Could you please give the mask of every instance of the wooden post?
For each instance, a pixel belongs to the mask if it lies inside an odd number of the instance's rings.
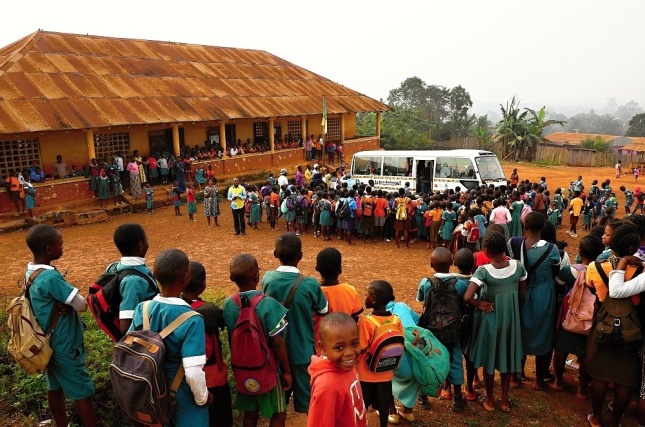
[[[269,118],[269,138],[270,150],[272,154],[275,152],[275,146],[274,141],[275,143],[275,137],[274,132],[275,134],[274,123],[274,118]]]
[[[91,159],[96,157],[95,148],[94,134],[93,130],[86,130],[86,140],[89,160],[91,161]]]
[[[303,147],[308,138],[306,124],[306,116],[302,116],[301,121],[301,135],[303,142]]]
[[[346,115],[341,113],[340,118],[340,142],[344,142],[345,140],[345,124],[344,120]],[[325,134],[325,138],[327,137]],[[324,151],[324,146],[323,149]]]
[[[225,122],[226,121],[222,120],[219,125],[219,130],[220,144],[223,148],[223,158],[227,158],[229,156],[228,155],[225,126]]]
[[[380,138],[381,130],[381,113],[382,112],[378,111],[376,113],[376,136]]]
[[[179,157],[180,153],[180,149],[179,132],[179,125],[178,123],[174,123],[170,126],[172,126],[172,139],[174,155]]]

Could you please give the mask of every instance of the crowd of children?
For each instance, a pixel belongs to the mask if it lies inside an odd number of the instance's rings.
[[[194,327],[178,330],[168,336],[167,376],[171,379],[181,363],[186,373],[178,393],[173,425],[232,425],[232,403],[227,378],[231,368],[237,384],[236,408],[244,413],[244,426],[256,425],[261,414],[273,427],[286,424],[286,404],[292,398],[295,412],[308,413],[308,426],[366,426],[366,408],[378,410],[380,426],[414,420],[413,408],[417,402],[427,409],[429,395],[452,400],[452,410],[462,412],[466,402],[479,400],[484,411],[512,412],[511,390],[523,386],[526,356],[535,356],[534,390],[564,390],[563,370],[569,354],[577,356],[579,375],[576,398],[592,400],[587,422],[593,427],[603,425],[602,410],[608,385],[613,384],[614,394],[610,425],[618,426],[634,388],[639,386],[638,422],[645,426],[645,394],[641,379],[641,292],[645,291],[645,276],[639,276],[645,257],[644,193],[620,187],[625,197],[625,219],[614,219],[618,205],[609,181],[593,181],[587,193],[580,176],[572,182],[566,199],[558,188],[551,199],[545,177],[538,183],[518,180],[510,186],[480,188],[464,192],[448,190],[419,197],[402,188],[396,193],[382,193],[365,184],[351,188],[322,176],[316,164],[311,179],[330,183],[328,188],[267,184],[260,189],[249,185],[245,198],[249,223],[257,227],[263,207],[273,230],[279,217],[285,217],[288,232],[278,235],[273,253],[280,265],[261,276],[256,258],[250,254],[235,255],[230,262],[230,278],[240,291],[225,300],[221,309],[199,298],[207,287],[205,267],[176,248],[157,255],[153,274],[146,265],[147,237],[140,224],[125,224],[117,228],[113,239],[122,256],[115,270],[134,268],[157,282],[133,275],[122,280],[118,322],[122,334],[143,328],[142,301],[153,300],[149,312],[151,328],[161,330],[184,311],[196,308],[203,316],[193,318]],[[50,264],[63,255],[62,236],[54,227],[39,225],[31,228],[25,239],[34,256],[25,277],[44,269],[33,281],[30,294],[36,316],[47,331],[52,310],[62,313],[52,334],[53,362],[47,371],[48,399],[57,426],[67,425],[64,397],[73,398],[84,425],[97,425],[90,398],[94,390],[86,369],[82,333],[76,312],[88,309],[83,298]],[[363,302],[355,287],[341,281],[342,254],[331,246],[318,253],[315,266],[321,280],[303,275],[297,267],[303,256],[300,235],[309,231],[328,240],[334,235],[351,245],[353,236],[374,242],[392,239],[409,247],[411,237],[428,242],[434,274],[420,281],[417,296],[424,309],[418,314],[396,300],[392,285],[383,279],[368,283]],[[250,377],[240,358],[241,335],[236,333],[243,311],[250,307],[270,359],[269,385]],[[577,238],[577,219],[582,216],[586,235],[578,241],[576,262],[572,264],[554,234],[568,208],[570,237]],[[385,324],[401,353],[379,360],[375,348]],[[206,218],[217,218],[220,210],[213,179],[209,179],[204,190]],[[225,364],[218,332],[227,328],[231,351],[231,367]],[[437,350],[420,354],[400,343],[405,339],[417,346],[420,334],[430,333],[423,343]],[[618,300],[635,311],[630,321],[611,310]],[[188,212],[192,221],[196,208],[194,187],[187,185]],[[501,374],[501,398],[494,399],[494,370]],[[480,399],[476,391],[481,367],[485,393]],[[431,386],[419,371],[436,373]],[[74,346],[78,358],[68,360],[68,346]],[[181,193],[175,184],[175,203]],[[609,331],[601,328],[611,318]],[[445,361],[437,357],[445,350]]]

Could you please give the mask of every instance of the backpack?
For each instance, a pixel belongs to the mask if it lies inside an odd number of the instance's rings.
[[[287,210],[290,211],[294,211],[295,208],[294,203],[292,196],[290,196],[285,198]]]
[[[405,339],[406,357],[410,358],[413,376],[415,380],[419,385],[423,393],[428,396],[433,396],[437,395],[439,388],[445,380],[450,369],[450,353],[442,343],[427,329],[416,326],[408,326],[404,328]]]
[[[436,277],[428,278],[432,286],[425,298],[423,312],[419,321],[419,325],[431,331],[445,346],[450,348],[459,343],[459,339],[462,331],[462,307],[461,300],[455,287],[458,278],[453,276],[444,280],[437,279]]]
[[[480,237],[480,232],[478,224],[476,222],[472,224],[471,224],[466,237],[466,242],[469,243],[476,243],[479,241]]]
[[[563,311],[562,328],[569,332],[584,335],[589,335],[592,327],[594,310],[595,310],[596,297],[586,285],[586,268],[581,268],[572,289],[568,292],[562,305]],[[577,269],[579,267],[572,266]]]
[[[364,199],[362,201],[362,215],[366,217],[371,217],[373,214],[373,202],[369,202]]]
[[[349,201],[346,199],[342,199],[337,202],[336,207],[336,217],[341,220],[347,219],[348,218],[350,214],[349,209]]]
[[[642,202],[645,201],[645,192],[643,192],[641,191],[638,196],[638,200]]]
[[[297,196],[295,207],[295,212],[297,217],[303,217],[305,212],[304,203],[303,203],[306,198],[307,197],[301,196]]]
[[[119,307],[123,298],[120,292],[120,285],[122,280],[127,276],[134,275],[144,278],[148,283],[151,290],[157,292],[157,288],[152,278],[136,269],[130,268],[117,272],[117,262],[110,264],[104,273],[93,283],[89,287],[87,301],[89,309],[98,326],[109,336],[112,341],[117,342],[125,335],[120,331],[119,316]]]
[[[280,207],[282,214],[286,214],[288,211],[289,210],[287,204],[287,198],[285,198],[282,202]]]
[[[365,316],[366,321],[372,322],[377,327],[374,335],[367,349],[367,365],[370,372],[378,373],[392,371],[398,368],[401,359],[405,350],[405,337],[399,330],[392,327],[400,323],[398,316],[393,316],[392,322],[388,321],[381,323],[372,315]]]
[[[14,298],[7,309],[8,319],[7,323],[10,330],[10,336],[8,342],[8,351],[14,360],[29,374],[45,371],[50,360],[53,352],[49,344],[50,334],[46,334],[38,323],[32,308],[29,296],[29,289],[35,279],[44,269],[40,268],[34,271],[28,279],[24,295]],[[58,310],[54,307],[50,320],[50,331],[54,329],[58,321],[59,315]]]
[[[122,410],[132,419],[148,425],[157,424],[164,424],[171,421],[175,405],[175,395],[184,377],[184,369],[181,363],[169,389],[164,366],[166,351],[164,339],[191,317],[200,315],[195,311],[191,310],[181,314],[160,332],[150,331],[150,322],[148,312],[150,301],[145,301],[143,305],[143,329],[139,331],[130,331],[114,346],[112,362],[109,366],[109,370],[113,389],[118,403]]]
[[[524,224],[526,216],[530,213],[532,212],[532,208],[527,204],[524,204],[520,214],[520,221],[523,225]]]
[[[397,198],[396,214],[395,219],[398,220],[407,220],[408,217],[407,204],[404,198],[402,203]]]
[[[230,341],[231,364],[238,391],[245,394],[257,395],[266,393],[274,388],[277,383],[277,366],[274,352],[268,344],[265,332],[255,310],[259,302],[267,295],[261,294],[253,296],[250,300],[246,296],[242,298],[239,293],[230,298],[241,310],[234,327],[231,332]]]
[[[219,336],[219,328],[218,321],[221,321],[221,309],[212,303],[208,303],[202,300],[195,300],[193,301],[188,301],[192,309],[201,314],[204,319],[205,327],[205,343],[206,363],[202,370],[206,373],[207,387],[216,387],[226,384],[228,379],[227,367],[222,355],[222,345]]]
[[[608,292],[596,315],[596,322],[595,331],[598,344],[604,346],[622,348],[626,350],[640,350],[642,337],[640,320],[633,304],[631,297],[621,298],[611,298]],[[596,268],[603,282],[608,286],[609,280],[601,262],[595,261]],[[639,266],[632,278],[635,277],[643,271],[643,266]],[[612,269],[615,268],[612,261]]]
[[[360,218],[363,216],[363,212],[361,200],[359,197],[356,197],[355,200],[356,204],[356,208],[354,212],[355,216],[355,218],[359,219]]]

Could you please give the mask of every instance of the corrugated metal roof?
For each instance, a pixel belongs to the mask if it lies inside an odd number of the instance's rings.
[[[552,142],[561,143],[575,144],[579,145],[582,140],[589,138],[596,139],[594,138],[598,137],[602,138],[605,142],[614,140],[620,136],[605,135],[601,134],[579,133],[557,132],[553,133],[545,136],[545,138]]]
[[[143,40],[123,39],[39,31],[0,49],[0,133],[9,133],[101,127],[145,123],[159,123],[322,114],[322,96],[327,96],[327,114],[390,110],[386,105],[264,51]]]

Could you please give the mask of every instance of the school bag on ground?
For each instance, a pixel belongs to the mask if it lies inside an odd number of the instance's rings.
[[[611,298],[608,292],[596,315],[596,324],[595,331],[598,344],[604,346],[622,348],[628,350],[637,350],[641,349],[642,338],[641,325],[637,312],[632,301],[631,297],[623,298]],[[603,282],[608,286],[609,280],[601,262],[595,261],[596,268]],[[635,277],[643,271],[643,266],[639,266],[635,273],[630,279]],[[612,264],[612,270],[616,267]]]
[[[428,278],[432,286],[426,297],[423,312],[419,320],[419,325],[429,330],[447,347],[452,347],[460,342],[459,340],[462,328],[462,305],[455,286],[457,278],[453,276],[442,280],[435,277]]]
[[[408,216],[407,208],[407,204],[403,198],[403,200],[397,199],[396,201],[397,205],[396,210],[396,220],[407,220]]]
[[[98,325],[114,342],[118,342],[124,335],[120,330],[119,317],[119,306],[123,299],[120,290],[121,281],[127,276],[134,275],[144,278],[148,283],[150,289],[157,292],[157,288],[152,278],[146,274],[132,268],[128,268],[117,272],[117,262],[110,264],[104,273],[93,283],[89,287],[87,301],[90,312]]]
[[[114,346],[112,363],[108,365],[113,389],[118,403],[121,408],[131,419],[147,425],[162,424],[170,422],[173,415],[175,403],[175,395],[184,377],[184,369],[181,363],[169,389],[164,364],[166,351],[164,339],[191,317],[200,315],[196,312],[191,310],[180,315],[161,331],[157,332],[150,330],[150,324],[148,312],[150,301],[145,301],[143,305],[143,329],[139,331],[130,331]]]
[[[346,199],[342,199],[340,200],[339,200],[336,206],[336,215],[337,219],[343,220],[348,218],[350,213],[349,210],[349,201]]]
[[[367,349],[367,365],[369,370],[375,373],[392,371],[398,368],[402,356],[405,350],[405,340],[404,336],[399,329],[394,326],[400,324],[399,316],[392,316],[393,321],[386,320],[383,324],[372,315],[368,315],[364,318],[373,324],[377,327],[372,340]]]
[[[246,297],[241,298],[239,292],[230,298],[240,309],[240,313],[231,332],[230,340],[231,364],[238,391],[245,394],[257,395],[266,393],[274,388],[277,383],[277,365],[274,353],[267,341],[265,332],[255,310],[260,301],[267,296],[263,294],[257,294],[250,299]]]
[[[45,334],[42,328],[38,323],[32,308],[29,296],[29,289],[35,279],[44,269],[37,269],[30,276],[26,285],[25,294],[12,300],[7,310],[10,335],[8,342],[8,352],[17,363],[29,374],[45,371],[50,360],[53,352],[49,344],[50,334]],[[54,329],[58,321],[59,315],[58,311],[54,305],[50,321],[50,331]]]
[[[573,265],[578,271],[578,275],[572,288],[566,295],[562,305],[563,311],[563,316],[561,325],[564,330],[574,333],[584,335],[589,335],[592,327],[595,304],[597,298],[586,285],[586,268]]]

